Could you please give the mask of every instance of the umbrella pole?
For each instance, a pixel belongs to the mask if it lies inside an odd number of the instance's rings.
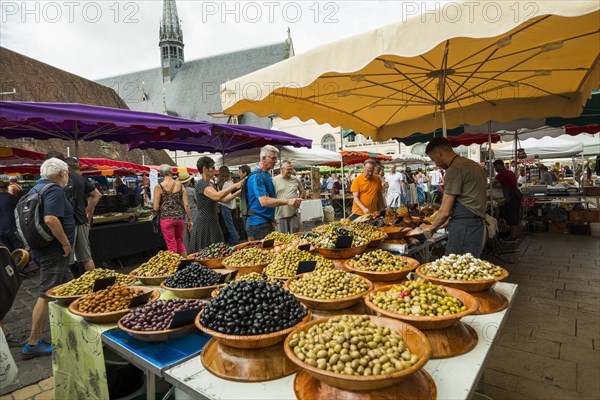
[[[491,138],[491,132],[492,128],[491,125],[491,121],[488,121],[488,157],[489,179],[489,193],[490,209],[490,213],[492,217],[494,216],[493,199],[493,171],[492,173],[493,167],[492,159]]]
[[[447,125],[446,121],[445,110],[442,105],[441,113],[442,115],[442,129],[443,137],[446,138],[447,138]]]
[[[517,150],[518,152],[517,145],[517,138],[518,138],[517,134],[517,130],[515,130],[514,143],[514,152],[515,156],[514,161],[514,170],[515,176],[517,173],[517,167],[518,159]]]

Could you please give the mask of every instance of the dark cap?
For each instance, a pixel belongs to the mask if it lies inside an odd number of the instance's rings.
[[[74,157],[67,157],[65,160],[65,161],[70,168],[78,170],[79,168],[80,170],[80,163],[78,158]]]

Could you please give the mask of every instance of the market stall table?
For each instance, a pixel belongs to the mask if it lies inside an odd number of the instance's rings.
[[[104,356],[102,345],[102,333],[116,327],[116,323],[102,324],[87,323],[84,319],[69,312],[68,308],[56,302],[49,302],[49,318],[53,347],[52,364],[55,387],[55,398],[60,399],[108,399],[109,397]],[[148,286],[161,292],[161,299],[175,298],[172,293],[157,286]]]
[[[162,378],[165,370],[186,361],[195,356],[198,356],[206,343],[212,337],[204,333],[197,332],[186,336],[157,343],[149,343],[138,340],[134,338],[127,333],[118,328],[114,328],[102,333],[102,341],[107,347],[111,349],[138,368],[145,372],[146,378],[146,398],[154,400],[156,395],[155,388],[156,377]]]
[[[91,227],[89,236],[91,249],[93,258],[96,262],[114,259],[137,254],[147,251],[166,248],[163,236],[160,232],[156,233],[153,230],[153,226],[151,221],[135,221],[131,222],[122,222],[99,225]]]
[[[460,356],[439,360],[431,360],[426,364],[425,369],[433,378],[437,387],[437,397],[441,399],[469,399],[475,390],[481,377],[492,346],[502,329],[517,292],[517,285],[503,282],[495,284],[495,289],[509,300],[509,306],[504,310],[498,313],[463,317],[462,322],[468,324],[476,331],[479,338],[478,342],[474,349],[467,353]],[[269,382],[253,383],[241,383],[224,380],[213,375],[204,368],[199,356],[169,369],[164,372],[165,379],[176,387],[175,393],[178,400],[189,398],[194,399],[209,399],[213,400],[238,399],[283,400],[296,398],[293,389],[295,375]]]

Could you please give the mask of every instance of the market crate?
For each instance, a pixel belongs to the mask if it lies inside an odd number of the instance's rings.
[[[571,210],[569,213],[569,222],[600,222],[600,210]]]

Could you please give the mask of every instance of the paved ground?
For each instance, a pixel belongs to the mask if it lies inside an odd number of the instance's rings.
[[[519,252],[507,257],[517,262],[513,264],[499,262],[511,272],[508,282],[519,283],[518,295],[502,334],[493,349],[486,368],[481,389],[495,400],[504,399],[516,400],[523,399],[600,399],[600,240],[595,237],[540,233],[530,236],[526,236],[519,245]],[[33,399],[53,399],[52,380],[45,379],[52,375],[50,358],[25,361],[16,358],[19,368],[18,382],[0,394],[12,393],[0,400]],[[8,328],[15,332],[28,333],[30,314],[36,291],[37,279],[33,278],[25,281],[13,310],[6,320]]]

